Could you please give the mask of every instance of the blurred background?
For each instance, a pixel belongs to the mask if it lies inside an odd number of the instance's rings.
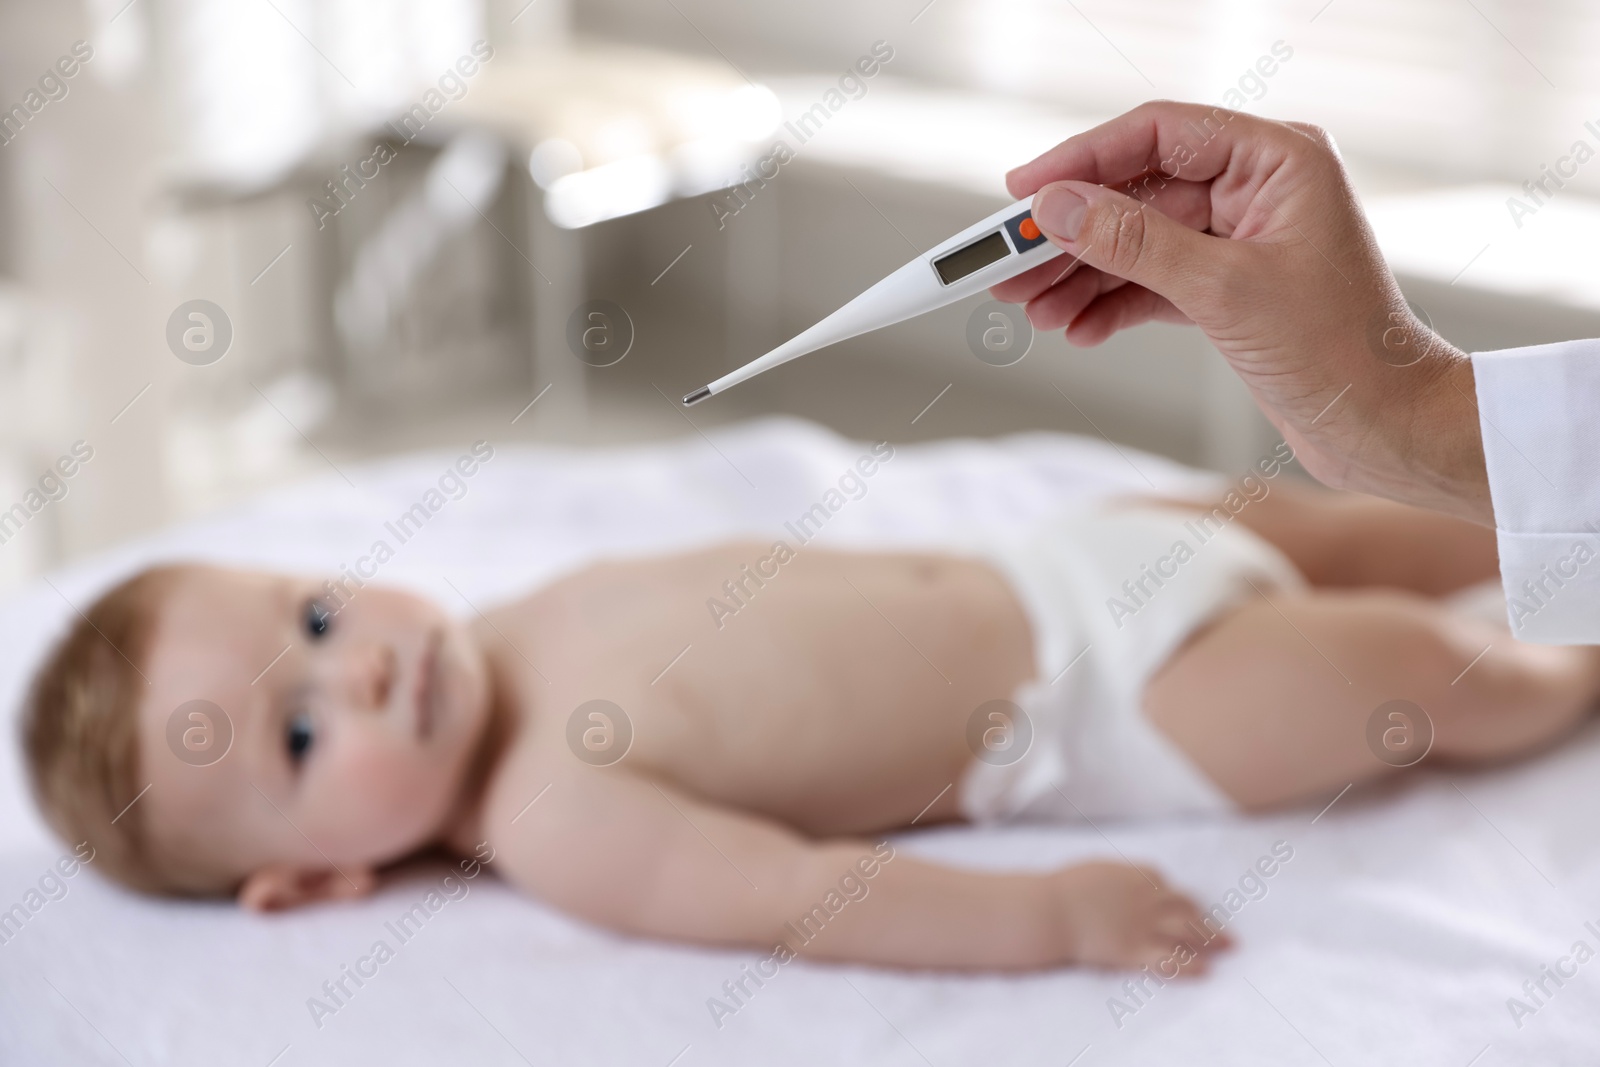
[[[1068,136],[1151,97],[1189,99],[1323,124],[1339,139],[1388,256],[1418,312],[1458,346],[1481,349],[1600,334],[1600,65],[1600,8],[1573,0],[1075,0],[819,0],[803,5],[667,0],[0,0],[0,586],[282,481],[390,452],[484,438],[600,444],[676,437],[765,412],[800,414],[851,435],[896,441],[1050,428],[1103,436],[1225,471],[1242,472],[1277,441],[1215,353],[1191,330],[1147,325],[1095,350],[1072,350],[1058,335],[1010,338],[1022,360],[984,359],[968,337],[983,296],[812,356],[685,413],[675,398],[786,339],[917,253],[1005,203],[1003,171]],[[93,456],[61,481],[47,473],[76,448]]]

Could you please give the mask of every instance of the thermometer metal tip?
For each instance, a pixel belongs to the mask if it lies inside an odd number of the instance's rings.
[[[709,386],[706,386],[684,396],[682,402],[684,406],[692,406],[711,396],[712,392]]]

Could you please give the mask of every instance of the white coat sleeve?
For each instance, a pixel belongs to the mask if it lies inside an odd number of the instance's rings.
[[[1482,439],[1497,535],[1500,566],[1513,635],[1523,641],[1552,644],[1600,644],[1600,338],[1472,354]]]

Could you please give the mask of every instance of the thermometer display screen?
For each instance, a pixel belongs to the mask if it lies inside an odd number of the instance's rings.
[[[1010,249],[1000,231],[997,230],[933,261],[933,265],[943,284],[949,285],[983,268],[1007,257],[1010,253]]]

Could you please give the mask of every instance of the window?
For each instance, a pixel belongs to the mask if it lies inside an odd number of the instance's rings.
[[[326,138],[387,119],[431,83],[484,33],[481,0],[174,0],[160,10],[158,34],[167,57],[162,64],[172,146],[188,176],[245,184],[270,182]]]

